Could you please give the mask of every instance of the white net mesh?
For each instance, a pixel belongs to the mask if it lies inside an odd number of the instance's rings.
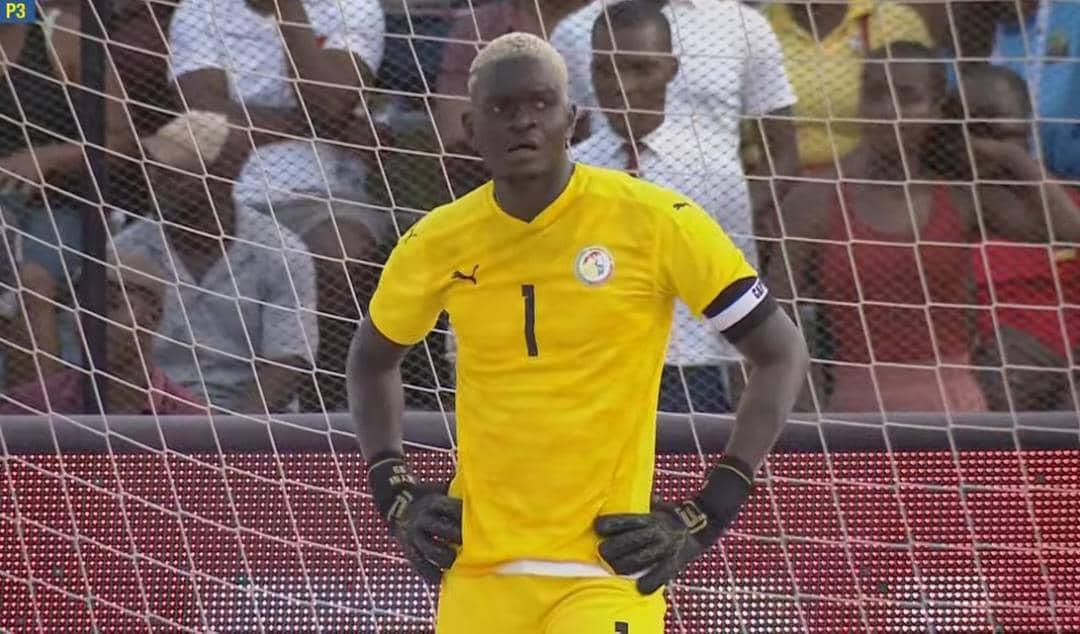
[[[86,3],[84,20],[102,20],[104,58],[80,59],[86,34],[77,3],[38,6],[35,22],[0,28],[0,414],[0,565],[0,629],[14,631],[430,631],[438,597],[411,573],[371,508],[358,455],[345,445],[344,356],[391,248],[423,213],[486,180],[461,126],[467,68],[478,45],[512,29],[545,34],[568,59],[573,97],[585,107],[572,153],[582,161],[628,170],[693,196],[732,234],[799,322],[811,346],[814,367],[792,424],[734,531],[669,589],[668,631],[1074,631],[1080,629],[1080,461],[1074,374],[1080,331],[1080,194],[1080,2],[661,2],[662,27],[645,2],[635,13],[597,2],[302,0],[114,0],[108,16]],[[689,495],[722,445],[723,424],[709,414],[730,412],[746,377],[735,353],[679,308],[660,395],[661,411],[692,414],[662,427],[657,491],[671,498]],[[413,462],[423,478],[444,479],[452,474],[453,346],[446,317],[402,365],[414,444]],[[105,260],[93,257],[84,230],[100,217],[108,223]],[[103,113],[76,112],[86,92],[103,97]],[[104,88],[86,88],[84,74],[101,60]],[[81,303],[94,294],[105,296],[106,314],[94,315]],[[104,149],[104,165],[92,171],[86,148]],[[98,337],[105,337],[105,359],[87,359]],[[98,265],[106,269],[103,286],[87,282]]]

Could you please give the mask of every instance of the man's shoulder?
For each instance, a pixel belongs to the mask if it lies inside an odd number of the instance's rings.
[[[451,201],[432,209],[413,226],[417,227],[424,226],[430,231],[448,229],[476,219],[485,215],[491,210],[492,183],[489,181]]]
[[[570,49],[591,49],[590,37],[593,24],[601,11],[601,2],[591,2],[559,21],[549,38],[552,45],[561,52]]]
[[[639,220],[666,216],[687,206],[696,204],[686,196],[676,191],[644,179],[636,178],[623,171],[591,165],[579,164],[579,168],[586,170],[583,176],[588,179],[584,191],[584,196],[589,205],[603,204],[611,206],[623,213],[637,215]]]
[[[299,250],[303,252],[307,250],[301,237],[285,225],[280,224],[269,215],[242,205],[238,205],[235,212],[238,222],[238,238],[244,243],[251,243],[270,248],[284,248],[287,252]]]
[[[161,227],[159,222],[145,217],[137,217],[132,220],[113,237],[114,244],[118,249],[135,248],[148,252],[157,251],[162,245]]]

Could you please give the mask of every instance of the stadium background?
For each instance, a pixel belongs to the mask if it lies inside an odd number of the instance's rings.
[[[73,253],[80,270],[66,269],[52,303],[67,334],[56,351],[41,348],[19,300],[30,291],[17,270],[29,234],[5,215],[0,255],[3,367],[3,404],[12,402],[18,367],[32,367],[29,382],[44,382],[52,373],[86,367],[102,368],[87,385],[87,405],[76,413],[40,408],[0,418],[0,630],[18,632],[241,631],[428,632],[437,597],[409,571],[371,510],[344,406],[344,353],[390,247],[420,215],[483,178],[475,159],[443,145],[432,121],[441,62],[453,24],[488,3],[384,1],[384,51],[364,96],[377,138],[350,145],[366,169],[362,190],[328,196],[364,206],[373,230],[361,253],[315,252],[319,304],[301,308],[318,318],[319,344],[290,413],[219,407],[204,416],[102,416],[98,398],[108,390],[104,323],[108,241],[136,216],[155,218],[156,202],[142,168],[152,157],[117,152],[104,143],[108,100],[120,101],[139,137],[146,138],[186,109],[169,75],[171,2],[46,2],[37,12],[50,42],[77,41],[82,72],[63,81],[78,117],[74,142],[84,148],[93,188],[78,194],[86,208],[106,212],[82,214],[83,242]],[[755,498],[721,547],[693,566],[670,592],[669,631],[1080,632],[1080,431],[1074,398],[1016,408],[1007,371],[1039,372],[1075,394],[1071,358],[1061,367],[1032,366],[1000,356],[973,369],[997,381],[1005,404],[986,414],[952,410],[831,412],[821,384],[807,387],[807,396],[762,474]],[[417,468],[425,477],[444,478],[453,470],[453,349],[444,321],[405,363],[410,448]],[[725,438],[730,417],[694,411],[661,415],[657,490],[672,497],[692,491]],[[968,61],[989,60],[1000,2],[912,2],[939,46]],[[240,180],[239,165],[222,163],[205,170],[222,183]],[[746,162],[755,158],[754,117],[742,121]],[[814,344],[816,311],[800,304],[795,312]],[[5,126],[42,132],[42,123],[7,113]],[[4,171],[5,194],[14,182],[32,194],[43,185]],[[752,236],[766,250],[789,236],[765,229]],[[106,96],[108,68],[119,74],[121,96]],[[1076,307],[1064,295],[1057,305],[1040,307],[1063,317]],[[814,349],[817,366],[834,365],[825,343]],[[22,62],[4,55],[7,73]],[[1059,292],[1070,283],[1053,271]],[[783,178],[750,177],[769,186]]]

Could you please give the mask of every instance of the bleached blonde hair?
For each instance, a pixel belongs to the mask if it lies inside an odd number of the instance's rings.
[[[501,36],[488,43],[475,57],[470,67],[468,82],[468,91],[471,96],[479,73],[488,66],[509,59],[533,59],[555,70],[560,89],[565,93],[568,89],[568,72],[565,60],[559,52],[545,40],[532,34],[521,32],[513,32]]]

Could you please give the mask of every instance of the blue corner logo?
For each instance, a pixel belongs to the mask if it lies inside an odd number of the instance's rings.
[[[36,15],[35,3],[34,0],[24,1],[15,1],[5,0],[3,3],[2,13],[0,13],[0,24],[9,23],[26,23],[35,21]]]

